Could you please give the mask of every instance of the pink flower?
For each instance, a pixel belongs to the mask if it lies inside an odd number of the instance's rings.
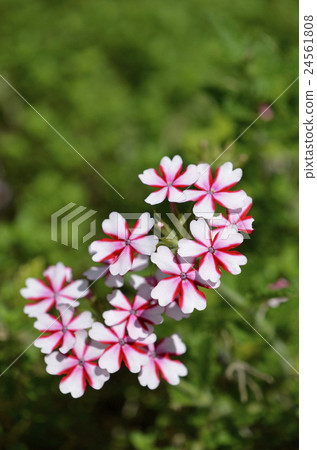
[[[215,202],[229,209],[240,209],[243,204],[247,194],[243,190],[235,191],[228,191],[242,178],[242,169],[233,169],[232,163],[226,162],[216,170],[215,180],[212,179],[211,167],[207,164],[201,164],[197,166],[200,174],[199,179],[195,182],[195,186],[200,190],[189,189],[184,191],[183,195],[186,197],[186,201],[194,201],[196,202],[193,208],[194,214],[199,217],[211,218],[215,211]]]
[[[109,269],[111,262],[105,261],[103,266],[96,267],[92,267],[83,274],[88,280],[97,280],[101,278],[105,278],[105,285],[109,287],[116,288],[122,287],[124,282],[123,276],[119,275],[112,275]],[[144,255],[137,255],[133,260],[131,271],[138,271],[142,270],[148,266],[149,262],[149,257]]]
[[[195,261],[191,258],[186,261],[174,256],[170,249],[164,246],[160,246],[151,258],[152,262],[156,264],[160,270],[170,276],[160,281],[151,293],[152,298],[157,299],[160,305],[164,307],[173,302],[179,294],[179,305],[183,313],[192,313],[194,309],[201,310],[206,309],[206,299],[204,294],[197,289],[196,285],[206,287],[218,287],[219,283],[212,286],[204,282],[199,276],[198,272],[193,267]]]
[[[202,279],[208,281],[215,282],[219,281],[221,274],[220,267],[229,272],[235,275],[241,273],[240,265],[247,264],[247,258],[243,255],[236,251],[229,251],[239,245],[243,242],[243,236],[239,233],[233,230],[229,233],[225,234],[222,230],[212,231],[208,226],[204,219],[200,218],[191,222],[190,225],[191,232],[196,240],[182,239],[178,242],[179,247],[178,252],[183,258],[194,257],[202,257],[199,263],[199,273]]]
[[[178,360],[171,359],[171,356],[184,354],[186,351],[186,347],[179,336],[176,334],[173,335],[160,341],[155,346],[153,342],[148,344],[148,352],[149,360],[147,364],[143,366],[138,377],[139,381],[142,386],[146,386],[150,389],[156,389],[160,383],[160,375],[171,385],[177,385],[180,381],[180,377],[186,376],[188,372],[186,366]]]
[[[109,302],[115,309],[106,311],[103,313],[103,317],[107,326],[111,327],[123,323],[126,325],[128,334],[133,340],[143,339],[153,332],[153,324],[162,324],[163,320],[161,315],[164,310],[163,308],[156,304],[151,304],[151,297],[145,298],[138,295],[135,296],[132,304],[120,290],[116,290],[107,297]]]
[[[142,213],[130,232],[126,221],[119,213],[112,212],[108,218],[102,222],[103,232],[111,237],[95,241],[90,246],[90,252],[93,253],[92,261],[101,262],[110,261],[109,270],[112,275],[123,275],[132,269],[135,254],[150,255],[154,252],[158,241],[157,236],[146,236],[154,224],[154,219],[150,218],[149,213]]]
[[[35,347],[41,348],[42,353],[48,354],[60,346],[59,352],[66,353],[71,349],[72,349],[76,341],[75,334],[76,331],[83,330],[91,327],[93,322],[92,316],[91,312],[87,311],[83,312],[75,317],[74,316],[75,309],[65,305],[61,305],[59,309],[60,317],[57,318],[52,315],[44,313],[39,315],[36,322],[34,323],[34,327],[44,334],[39,337],[34,343]]]
[[[153,168],[145,170],[139,177],[141,181],[145,184],[159,189],[148,196],[144,201],[152,205],[162,203],[167,196],[169,201],[178,203],[184,201],[184,197],[182,195],[182,191],[178,189],[192,185],[198,177],[197,169],[195,165],[189,165],[186,170],[182,173],[181,172],[183,164],[182,158],[177,154],[172,160],[168,156],[163,157],[160,163],[160,169],[161,175]]]
[[[128,369],[133,373],[138,373],[143,365],[147,363],[148,359],[146,352],[146,344],[141,341],[134,341],[127,335],[125,322],[111,328],[106,328],[102,323],[95,322],[89,332],[90,337],[106,346],[99,360],[99,366],[104,369],[107,369],[110,374],[116,372],[120,369],[122,361],[123,361]]]
[[[76,332],[76,343],[70,354],[66,355],[56,351],[45,357],[45,361],[47,365],[47,373],[54,375],[66,375],[62,379],[59,386],[62,393],[70,393],[73,398],[79,398],[84,394],[87,382],[93,388],[98,390],[102,388],[104,384],[109,378],[109,374],[106,370],[102,370],[96,363],[103,351],[98,344],[92,343],[86,344],[87,332],[83,330]]]
[[[269,288],[273,290],[278,290],[283,289],[289,286],[289,281],[287,279],[283,278],[279,278],[279,279],[275,281],[275,282],[268,285]]]
[[[221,214],[219,216],[215,217],[209,221],[209,225],[218,228],[227,228],[229,227],[237,231],[241,231],[246,233],[251,234],[253,230],[252,224],[254,220],[252,217],[247,215],[252,205],[252,199],[249,197],[247,197],[243,206],[238,210],[227,210],[228,219]]]
[[[33,278],[28,278],[26,281],[26,288],[22,288],[20,292],[23,297],[32,301],[24,307],[24,312],[30,317],[36,317],[40,314],[48,312],[55,304],[57,308],[62,304],[70,305],[74,307],[79,305],[78,299],[88,295],[88,282],[84,280],[71,281],[71,270],[69,267],[65,267],[63,263],[57,263],[56,266],[50,266],[43,272],[47,283],[41,280]]]

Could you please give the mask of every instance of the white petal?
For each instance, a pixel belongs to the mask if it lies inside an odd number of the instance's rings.
[[[152,205],[158,204],[164,201],[167,196],[168,190],[168,189],[169,188],[165,187],[161,189],[152,193],[145,199],[145,202]]]
[[[45,313],[50,310],[53,306],[56,300],[52,299],[45,299],[32,304],[29,304],[25,305],[23,310],[25,314],[26,314],[30,317],[37,317],[41,314]]]
[[[102,356],[100,357],[99,361],[99,365],[102,369],[106,369],[109,373],[113,373],[117,372],[120,368],[121,364],[121,348],[120,344],[116,343],[118,344],[113,345],[106,349]]]
[[[137,373],[141,370],[141,366],[147,364],[148,360],[148,356],[147,354],[136,349],[134,346],[125,344],[127,345],[122,346],[122,350],[124,357],[124,361],[128,369],[133,373]]]
[[[133,260],[131,245],[127,245],[122,251],[118,257],[117,257],[115,262],[110,264],[110,268],[109,269],[112,275],[120,275],[122,276],[128,272],[132,267],[132,258]]]
[[[181,270],[177,263],[176,259],[174,255],[168,247],[164,246],[160,246],[155,253],[151,255],[151,261],[158,266],[159,269],[168,274],[180,274]]]
[[[186,345],[182,342],[181,338],[178,334],[174,334],[169,337],[163,339],[157,344],[156,349],[156,353],[159,355],[169,354],[176,355],[181,355],[185,353],[186,351]]]
[[[129,229],[126,221],[124,217],[120,214],[116,212],[112,212],[109,216],[109,219],[105,219],[102,224],[102,226],[104,233],[116,239],[119,238],[119,240],[124,240],[128,239],[130,232],[129,234]]]
[[[183,319],[184,318],[188,318],[189,316],[188,314],[184,314],[181,310],[176,300],[165,307],[165,314],[171,318],[172,318],[177,321],[179,321]]]
[[[241,273],[241,270],[240,265],[245,265],[247,262],[247,258],[243,255],[237,252],[223,252],[218,250],[216,253],[216,257],[222,264],[223,268],[232,274],[236,275]]]
[[[74,318],[73,319],[68,325],[68,329],[74,331],[90,328],[93,324],[93,320],[92,315],[90,311],[84,311]]]
[[[21,294],[24,298],[33,300],[50,298],[53,296],[53,292],[49,287],[45,285],[43,281],[33,278],[27,278],[26,281],[26,288],[22,288],[20,291]]]
[[[161,187],[166,186],[166,183],[163,178],[159,175],[155,169],[151,168],[151,169],[144,170],[143,174],[138,175],[142,183],[153,187]]]
[[[179,305],[181,309],[184,313],[192,313],[195,308],[200,311],[206,309],[206,299],[203,293],[196,289],[193,283],[188,280],[182,281],[182,292],[179,299]]]
[[[217,169],[212,187],[215,191],[219,191],[230,187],[235,185],[241,179],[242,175],[242,169],[237,169],[233,170],[233,166],[231,162],[226,162],[221,166]]]
[[[45,270],[44,275],[50,282],[55,292],[57,292],[62,288],[65,283],[65,282],[69,281],[70,269],[66,267],[63,263],[59,262],[54,266],[50,266]]]
[[[213,247],[217,250],[227,249],[234,248],[241,244],[243,241],[243,237],[241,233],[239,233],[235,230],[227,227],[218,231],[215,236]]]
[[[183,238],[178,241],[178,254],[186,259],[186,257],[198,257],[206,253],[208,250],[206,246],[199,243],[193,240],[188,240],[190,239]]]
[[[107,296],[107,299],[111,305],[113,307],[129,311],[132,307],[130,302],[124,294],[119,290],[114,290],[112,293]]]
[[[116,288],[122,287],[124,283],[124,280],[122,276],[120,275],[112,275],[109,271],[108,274],[106,276],[105,285],[109,287]]]
[[[186,201],[186,197],[184,196],[182,191],[176,188],[177,187],[170,186],[168,189],[168,198],[169,202],[178,203],[182,203]]]
[[[127,321],[130,315],[130,311],[114,310],[108,310],[103,313],[103,317],[107,326],[111,327]]]
[[[53,352],[58,346],[63,337],[63,333],[58,331],[57,332],[53,332],[46,336],[41,336],[36,340],[34,342],[34,346],[41,349],[42,353],[49,354]]]
[[[98,240],[91,243],[89,247],[89,251],[92,255],[92,260],[96,262],[102,262],[113,258],[114,255],[125,247],[125,241],[112,240],[106,241],[102,240]]]
[[[84,358],[83,357],[87,348],[87,338],[88,334],[86,330],[80,330],[76,332],[75,331],[76,342],[73,348],[73,352],[78,359]]]
[[[179,176],[177,178],[174,182],[173,185],[179,187],[187,187],[191,185],[197,181],[199,177],[199,173],[196,165],[190,164],[183,173]]]
[[[146,255],[138,255],[134,258],[131,270],[134,271],[140,271],[148,267],[149,263],[149,257]]]
[[[160,379],[156,369],[155,361],[151,358],[149,358],[149,362],[146,365],[142,366],[141,372],[138,376],[139,383],[143,386],[147,386],[148,388],[152,390],[157,388],[158,387],[160,383]]]
[[[195,186],[199,187],[201,189],[206,191],[211,189],[212,182],[212,178],[211,169],[210,165],[204,163],[198,165],[197,168],[198,174],[199,172],[199,177],[197,181],[195,182]]]
[[[37,321],[34,323],[34,327],[38,330],[42,332],[46,332],[47,331],[51,332],[55,331],[59,331],[62,329],[62,325],[60,321],[55,317],[52,315],[43,313],[37,316]]]
[[[197,241],[201,243],[207,247],[210,247],[212,244],[212,236],[211,231],[208,225],[204,219],[202,218],[197,219],[199,220],[195,220],[191,221],[190,225],[190,229],[193,236]]]
[[[154,219],[152,218],[151,217],[149,213],[143,213],[136,222],[133,227],[131,231],[130,238],[128,239],[132,240],[137,238],[143,236],[147,235],[154,225]]]
[[[188,371],[184,364],[179,361],[175,360],[171,360],[167,358],[157,358],[156,361],[159,366],[161,373],[163,377],[169,384],[173,385],[177,385],[180,381],[180,377],[187,375]]]
[[[97,390],[101,389],[105,383],[105,382],[109,380],[110,376],[108,371],[104,369],[102,369],[97,365],[89,363],[85,363],[85,371],[87,372],[88,376],[88,381],[91,387]]]
[[[76,338],[75,337],[71,332],[67,331],[66,331],[63,336],[62,344],[59,350],[60,350],[60,352],[64,354],[71,350],[74,346],[76,342]]]
[[[65,297],[71,299],[78,299],[87,296],[88,292],[88,284],[87,280],[77,280],[72,282],[63,288],[58,294],[59,298],[60,296]]]
[[[214,200],[220,204],[222,206],[229,209],[237,209],[241,208],[246,198],[246,194],[242,189],[238,191],[218,192],[214,194],[213,195]]]
[[[78,364],[78,359],[72,356],[66,356],[57,351],[54,351],[54,352],[48,355],[44,358],[47,365],[46,370],[49,374],[54,375],[59,375],[64,373]]]
[[[157,299],[160,305],[160,306],[164,307],[170,303],[176,298],[179,285],[180,285],[181,281],[180,276],[175,276],[177,277],[173,277],[162,279],[158,284],[151,292],[152,298]]]
[[[193,213],[194,213],[196,217],[203,217],[209,219],[213,217],[215,210],[215,206],[214,201],[213,199],[214,195],[207,194],[199,200],[195,204],[193,208]]]
[[[135,239],[131,241],[131,247],[133,247],[138,253],[146,255],[152,255],[155,251],[156,247],[158,243],[158,237],[153,235],[154,236],[150,235],[151,236],[146,236]]]
[[[89,336],[93,339],[97,341],[102,343],[111,344],[117,342],[118,340],[114,333],[108,328],[107,328],[102,324],[98,322],[95,322],[89,332]]]
[[[92,267],[83,273],[84,276],[89,280],[96,280],[101,278],[107,274],[109,270],[109,264],[105,264],[104,266],[96,267]]]
[[[163,175],[165,175],[165,180],[168,182],[173,182],[180,172],[182,168],[183,163],[182,159],[179,155],[175,155],[172,160],[168,157],[166,156],[161,159],[160,164],[160,169]]]
[[[73,398],[79,398],[85,393],[86,383],[83,366],[77,365],[72,371],[71,373],[62,379],[59,386],[61,392],[65,394],[70,393]]]
[[[210,253],[206,253],[204,257],[201,260],[199,264],[199,274],[203,280],[208,281],[212,281],[210,282],[215,283],[220,279],[221,275],[219,268],[214,256]]]

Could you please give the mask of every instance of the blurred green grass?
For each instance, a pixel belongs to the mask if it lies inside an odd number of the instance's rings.
[[[0,203],[1,209],[0,238],[0,330],[2,371],[37,336],[30,320],[21,313],[24,303],[18,292],[27,276],[39,276],[46,265],[61,261],[72,266],[76,278],[91,265],[86,243],[77,251],[50,241],[50,215],[70,201],[97,210],[98,231],[102,220],[112,211],[133,212],[152,211],[143,201],[149,191],[136,177],[146,168],[157,166],[162,155],[180,154],[186,163],[212,162],[257,118],[260,105],[272,103],[297,76],[297,3],[293,1],[251,0],[224,1],[190,0],[167,2],[133,0],[129,1],[53,2],[2,1],[0,72],[126,199],[121,199],[4,82],[0,79]],[[247,324],[216,294],[208,292],[208,309],[180,323],[167,320],[158,333],[179,332],[189,348],[184,360],[189,369],[189,376],[177,387],[162,386],[153,393],[139,386],[136,377],[122,370],[99,393],[89,389],[82,400],[76,401],[58,392],[58,379],[46,374],[42,354],[31,347],[1,379],[0,437],[4,449],[15,450],[52,448],[67,449],[186,449],[289,450],[297,448],[297,376]],[[298,87],[295,83],[272,107],[274,115],[271,121],[259,120],[214,164],[214,168],[228,160],[245,172],[240,185],[253,199],[254,234],[242,245],[249,262],[239,277],[223,276],[223,295],[297,368],[297,266],[298,260],[297,235],[297,109]],[[248,402],[242,403],[237,380],[229,380],[225,371],[239,360],[274,378],[273,384],[252,376],[261,391],[248,389]],[[267,298],[286,295],[290,301],[263,314]],[[289,288],[275,293],[267,287],[280,276],[289,280]]]

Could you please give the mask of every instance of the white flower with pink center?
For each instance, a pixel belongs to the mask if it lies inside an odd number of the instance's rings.
[[[93,320],[91,312],[85,311],[74,317],[75,309],[66,305],[61,305],[59,309],[60,317],[57,318],[50,314],[45,313],[38,316],[37,320],[33,326],[43,334],[34,342],[34,346],[40,348],[43,353],[48,354],[60,346],[59,351],[62,353],[66,353],[73,348],[76,341],[75,334],[76,331],[87,329],[91,327],[93,323]]]
[[[202,279],[212,283],[218,282],[221,275],[220,267],[234,275],[241,273],[241,265],[247,264],[247,257],[236,251],[229,251],[243,243],[243,235],[232,229],[229,234],[223,230],[212,231],[203,218],[190,222],[190,231],[196,240],[182,239],[178,242],[178,254],[185,258],[193,257],[196,258],[201,257],[198,270]]]
[[[234,191],[228,191],[242,178],[242,169],[233,169],[232,163],[226,162],[217,169],[214,180],[213,180],[210,166],[207,164],[201,164],[197,166],[200,174],[194,185],[198,190],[189,189],[184,191],[183,196],[185,196],[187,201],[194,201],[196,202],[193,208],[194,214],[198,217],[212,218],[212,217],[215,212],[215,202],[229,209],[240,209],[244,203],[247,194],[242,190]]]
[[[171,160],[168,156],[163,157],[160,163],[160,174],[153,168],[145,170],[138,178],[145,184],[159,189],[151,194],[144,201],[152,205],[162,203],[167,197],[169,202],[179,203],[184,201],[185,199],[180,189],[189,186],[195,182],[199,175],[197,171],[197,167],[194,165],[189,165],[183,173],[181,173],[183,163],[182,159],[178,154]]]
[[[97,280],[101,278],[105,278],[105,285],[109,287],[116,288],[122,287],[124,282],[123,276],[119,275],[112,275],[109,269],[112,261],[107,261],[101,266],[96,266],[92,267],[83,274],[88,280]],[[144,269],[148,266],[149,262],[149,257],[145,255],[137,255],[133,260],[131,271],[140,271]]]
[[[219,287],[219,282],[209,285],[201,279],[198,273],[194,268],[195,261],[191,258],[187,258],[187,261],[173,254],[170,249],[164,246],[160,246],[151,258],[152,262],[158,266],[161,271],[169,276],[161,280],[151,292],[151,296],[159,302],[160,306],[165,307],[174,301],[179,295],[178,302],[183,313],[187,314],[192,313],[194,309],[201,310],[206,309],[206,296],[196,288],[200,286],[211,288]]]
[[[147,364],[143,366],[138,377],[140,384],[147,387],[152,390],[157,388],[160,383],[160,376],[172,385],[177,385],[180,381],[180,377],[186,376],[188,372],[184,364],[179,360],[171,359],[171,357],[181,355],[186,352],[186,347],[179,336],[180,335],[174,334],[171,337],[165,338],[156,344],[152,343],[148,343],[148,354],[149,360]]]
[[[152,235],[146,236],[154,225],[154,219],[150,217],[149,213],[142,213],[130,232],[127,222],[121,215],[116,212],[112,212],[108,219],[104,220],[102,224],[103,232],[111,237],[95,241],[91,244],[89,249],[92,256],[93,261],[100,262],[109,262],[109,270],[112,275],[123,275],[132,269],[134,259],[136,254],[151,255],[155,250],[158,240],[157,236]]]
[[[56,375],[65,375],[62,379],[59,386],[62,393],[66,394],[70,393],[73,398],[79,398],[84,394],[87,383],[93,388],[97,390],[101,389],[110,376],[107,370],[101,369],[96,362],[104,350],[97,344],[93,342],[86,344],[87,336],[87,331],[78,331],[76,334],[76,342],[70,353],[66,355],[56,351],[45,357],[45,361],[47,365],[46,369],[49,374]]]
[[[252,204],[252,199],[249,197],[247,197],[244,204],[240,209],[236,210],[227,210],[228,219],[222,213],[212,218],[209,222],[210,226],[218,228],[231,228],[237,231],[241,231],[246,233],[251,234],[253,230],[252,224],[254,220],[252,216],[248,216],[248,212],[250,211]]]
[[[151,297],[145,298],[141,296],[137,295],[134,298],[132,304],[124,294],[119,290],[115,290],[107,298],[109,302],[115,309],[106,311],[102,314],[106,325],[110,327],[122,324],[126,324],[128,335],[134,340],[143,339],[153,332],[153,325],[161,324],[163,322],[163,318],[161,315],[164,310],[155,300],[153,304]]]
[[[45,282],[39,279],[31,278],[26,278],[26,288],[22,288],[20,292],[23,297],[31,301],[31,302],[24,307],[24,312],[30,317],[36,317],[40,314],[48,312],[54,305],[58,308],[60,305],[65,304],[75,307],[79,305],[78,299],[88,296],[88,282],[85,280],[81,280],[71,281],[71,269],[60,262],[53,266],[49,266],[44,272]]]
[[[125,322],[109,329],[99,322],[95,322],[89,332],[89,336],[93,339],[106,346],[105,347],[99,361],[99,365],[102,369],[106,369],[110,373],[115,373],[120,369],[122,361],[132,373],[138,373],[143,365],[147,363],[148,359],[146,351],[146,344],[141,341],[135,341],[127,334]]]

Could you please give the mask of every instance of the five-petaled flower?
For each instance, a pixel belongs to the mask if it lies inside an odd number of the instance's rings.
[[[217,215],[219,216],[214,217],[209,221],[209,225],[213,227],[220,228],[230,228],[247,233],[247,234],[251,234],[253,230],[252,224],[254,220],[252,217],[247,215],[251,208],[252,204],[252,199],[249,197],[247,197],[243,205],[240,209],[234,210],[227,210],[228,219],[222,214]]]
[[[212,283],[219,281],[221,274],[220,267],[234,275],[241,273],[240,265],[247,264],[247,258],[239,252],[230,250],[240,245],[243,241],[243,235],[234,230],[222,230],[212,231],[206,222],[203,218],[190,222],[190,229],[192,234],[196,240],[182,239],[178,242],[178,254],[185,258],[193,257],[196,258],[201,257],[198,270],[202,279]]]
[[[163,339],[155,345],[154,343],[150,342],[148,344],[148,355],[149,359],[147,364],[143,366],[138,377],[139,381],[142,386],[146,386],[150,389],[156,389],[160,383],[160,375],[171,385],[177,385],[180,381],[180,377],[187,375],[188,371],[184,364],[177,360],[172,360],[170,356],[181,355],[186,352],[186,347],[177,333],[171,336]]]
[[[49,266],[44,272],[44,276],[46,280],[47,284],[43,281],[39,279],[31,278],[26,278],[26,288],[22,288],[20,292],[23,297],[33,302],[26,305],[25,304],[24,311],[29,317],[36,317],[40,314],[48,312],[54,305],[58,308],[60,305],[65,304],[74,307],[79,305],[78,299],[88,295],[88,282],[85,280],[81,280],[71,281],[71,269],[60,262],[53,266]]]
[[[228,191],[242,178],[242,169],[233,169],[232,163],[226,162],[217,169],[214,181],[212,177],[211,167],[207,164],[198,164],[199,178],[195,181],[194,186],[200,190],[188,189],[183,192],[183,201],[194,201],[196,202],[193,208],[193,213],[198,217],[212,218],[212,217],[215,212],[215,202],[229,209],[237,209],[241,208],[246,198],[246,194],[243,190],[233,191]]]
[[[133,300],[132,304],[120,290],[116,290],[107,297],[109,302],[115,309],[106,311],[103,313],[103,317],[107,326],[112,327],[122,323],[126,324],[128,334],[133,340],[143,339],[153,332],[153,325],[161,324],[163,322],[163,318],[161,315],[164,309],[155,302],[153,304],[150,295],[147,299],[139,295],[136,295]]]
[[[115,373],[120,369],[122,361],[132,373],[138,373],[143,365],[147,363],[148,359],[146,352],[146,344],[142,341],[135,341],[128,336],[125,323],[120,324],[109,329],[99,322],[95,322],[89,332],[89,336],[93,339],[99,342],[105,346],[104,350],[99,360],[99,366],[104,369],[107,369],[109,373]]]
[[[204,294],[198,290],[196,286],[202,286],[208,288],[215,288],[219,286],[219,283],[209,284],[202,280],[198,273],[194,268],[195,259],[191,258],[183,259],[174,255],[170,249],[164,246],[160,246],[157,250],[151,257],[152,262],[156,264],[160,270],[170,276],[162,279],[152,291],[151,296],[158,301],[160,305],[164,307],[176,300],[179,294],[178,302],[183,314],[192,313],[194,309],[201,310],[206,309],[206,298]]]
[[[101,369],[96,362],[104,350],[97,344],[93,342],[87,343],[87,332],[83,330],[76,332],[76,342],[71,352],[67,356],[57,351],[56,351],[45,357],[45,361],[47,365],[46,369],[49,374],[56,375],[65,375],[62,379],[59,386],[62,393],[70,393],[73,398],[79,398],[84,394],[87,383],[93,388],[98,390],[101,389],[110,376],[107,370]]]
[[[59,351],[62,353],[67,353],[74,346],[76,341],[75,334],[76,331],[87,329],[92,326],[93,321],[91,312],[85,311],[74,317],[75,309],[67,305],[61,305],[59,309],[60,314],[57,318],[50,314],[45,313],[38,316],[37,320],[34,324],[34,327],[39,330],[42,334],[34,343],[35,346],[41,349],[42,353],[48,354],[60,346]]]
[[[140,180],[145,184],[159,189],[148,196],[144,201],[152,205],[162,203],[167,196],[169,202],[179,203],[185,201],[182,192],[179,188],[187,187],[194,183],[197,179],[199,175],[197,171],[197,166],[190,164],[182,174],[181,172],[183,164],[182,158],[177,154],[172,160],[168,156],[163,157],[160,163],[160,171],[162,175],[159,175],[157,171],[153,168],[145,170],[142,174],[139,175]]]
[[[102,226],[104,233],[111,237],[95,241],[90,246],[90,252],[93,254],[92,259],[97,262],[103,262],[107,261],[109,264],[109,270],[112,275],[123,275],[132,269],[134,259],[136,254],[151,255],[155,250],[158,240],[157,236],[151,235],[146,236],[154,225],[154,219],[150,217],[149,213],[143,213],[136,222],[131,231],[130,231],[126,221],[118,212],[112,212],[107,220],[103,221]]]

